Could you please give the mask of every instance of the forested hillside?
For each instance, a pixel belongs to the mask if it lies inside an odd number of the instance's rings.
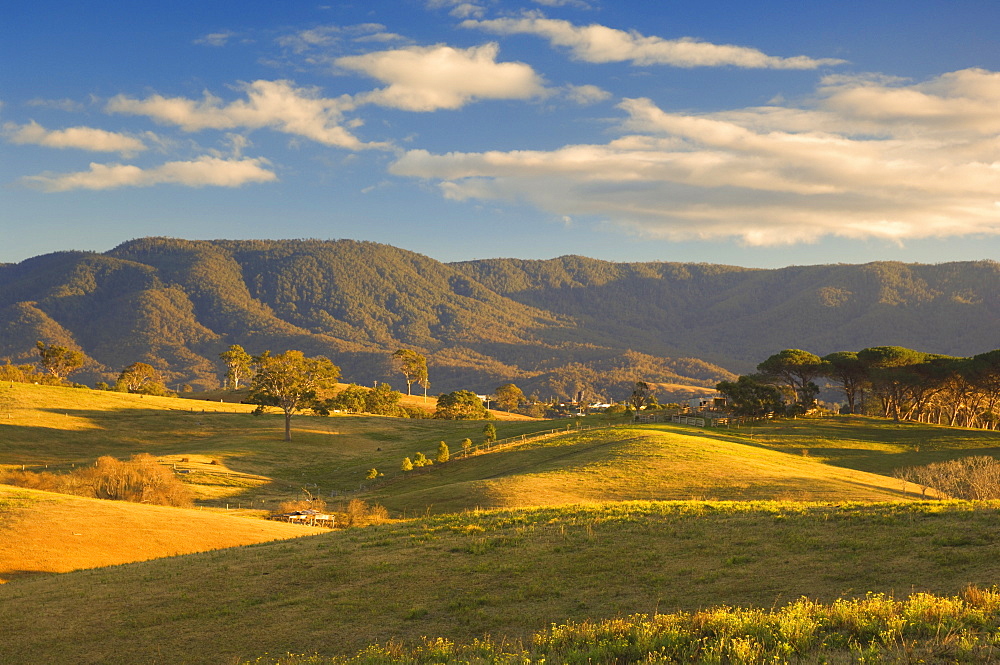
[[[969,355],[998,347],[1000,265],[990,261],[933,265],[878,264],[818,266],[763,270],[704,264],[644,263],[619,264],[572,256],[543,261],[493,259],[449,264],[387,245],[353,241],[192,241],[164,238],[132,239],[107,253],[59,252],[0,267],[0,362],[26,363],[36,360],[36,340],[83,351],[87,364],[73,379],[88,382],[113,379],[124,365],[141,360],[159,369],[169,385],[189,383],[198,388],[215,388],[223,371],[217,354],[236,343],[252,353],[292,348],[329,357],[342,367],[344,380],[368,383],[386,379],[402,384],[387,363],[389,353],[404,346],[428,355],[432,393],[467,387],[484,393],[509,380],[543,397],[568,397],[583,389],[592,397],[624,397],[636,379],[660,385],[660,395],[677,397],[705,390],[782,348],[808,348],[820,354],[875,345],[900,345],[936,353]]]

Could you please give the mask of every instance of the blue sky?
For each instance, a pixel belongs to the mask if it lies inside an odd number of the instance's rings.
[[[0,46],[0,263],[65,249],[106,250],[130,238],[158,235],[192,238],[350,238],[389,243],[446,261],[494,257],[550,258],[571,253],[618,261],[696,261],[763,267],[880,260],[929,262],[998,258],[1000,244],[1000,5],[989,1],[823,2],[539,0],[413,0],[330,3],[218,0],[174,3],[32,2],[6,9]]]

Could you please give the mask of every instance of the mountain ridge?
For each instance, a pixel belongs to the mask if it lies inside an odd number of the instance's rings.
[[[996,348],[1000,306],[1000,264],[990,260],[934,264],[882,262],[761,269],[702,263],[654,262],[617,263],[573,255],[544,260],[487,259],[446,263],[391,245],[355,240],[187,240],[161,237],[132,239],[105,253],[58,251],[0,267],[0,361],[31,362],[36,339],[83,350],[88,359],[80,380],[108,380],[126,364],[140,360],[160,368],[168,382],[214,388],[222,371],[217,354],[234,342],[253,352],[294,348],[331,357],[352,381],[396,380],[386,361],[395,348],[415,348],[429,357],[434,392],[467,387],[484,393],[509,380],[543,397],[571,397],[581,390],[592,396],[623,398],[634,381],[688,386],[690,395],[702,392],[783,348],[806,348],[817,353],[892,344],[952,355],[969,355]]]

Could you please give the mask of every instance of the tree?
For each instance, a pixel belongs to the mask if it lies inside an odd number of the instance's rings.
[[[395,416],[405,416],[407,412],[399,406],[399,401],[402,396],[400,392],[393,390],[388,382],[381,382],[373,389],[366,392],[364,411],[373,414]]]
[[[301,351],[289,350],[281,354],[271,357],[269,350],[253,358],[252,363],[256,371],[250,385],[248,401],[258,405],[257,412],[262,412],[265,406],[276,406],[282,410],[285,420],[284,441],[291,441],[290,419],[295,412],[318,405],[316,391],[333,387],[340,373],[340,369],[325,357],[306,358]]]
[[[438,447],[437,462],[443,463],[449,461],[450,457],[450,453],[449,448],[445,441],[441,441]]]
[[[369,391],[362,387],[352,383],[346,387],[334,397],[327,400],[325,406],[329,409],[345,411],[352,413],[360,413],[365,411],[367,396]]]
[[[784,402],[781,392],[776,386],[761,382],[749,376],[739,376],[736,382],[721,382],[717,384],[716,389],[727,398],[731,408],[735,414],[756,417],[762,417],[769,413],[781,412]]]
[[[495,401],[505,410],[509,412],[518,407],[525,399],[523,391],[513,383],[509,383],[496,388],[494,392]]]
[[[492,443],[496,441],[497,437],[497,432],[496,428],[493,423],[486,423],[483,428],[483,434],[485,443]]]
[[[457,420],[466,420],[487,419],[489,415],[483,403],[476,394],[466,390],[460,390],[444,394],[438,398],[437,407],[433,418]]]
[[[232,390],[238,390],[241,383],[249,379],[251,375],[253,358],[239,345],[234,344],[230,346],[228,350],[220,354],[220,357],[227,366],[227,372],[225,376],[225,385]]]
[[[637,411],[646,406],[652,397],[652,393],[649,384],[643,381],[639,381],[634,384],[634,388],[629,400],[629,402],[634,408]]]
[[[844,351],[828,354],[822,358],[825,365],[827,377],[840,384],[840,390],[844,393],[847,403],[849,413],[857,413],[857,399],[867,380],[867,373],[856,352]]]
[[[412,395],[411,388],[414,382],[423,384],[427,383],[428,373],[426,358],[422,355],[411,349],[397,349],[392,355],[398,370],[404,375],[407,383],[407,395]]]
[[[463,452],[467,455],[473,444],[472,439],[467,437],[461,441],[461,445]]]
[[[825,367],[821,358],[810,352],[797,349],[787,349],[771,356],[757,366],[758,371],[768,378],[789,388],[795,402],[805,408],[811,407],[819,390],[812,380],[825,374]]]
[[[36,344],[41,361],[42,368],[52,376],[61,381],[83,366],[84,355],[81,351],[73,350],[63,346],[48,345],[38,340]]]
[[[413,463],[409,457],[405,457],[403,461],[401,466],[401,470],[405,472],[412,471],[414,467]]]
[[[124,368],[118,378],[118,387],[126,392],[134,393],[141,392],[148,385],[153,384],[162,386],[157,370],[148,364],[140,362],[135,362]]]
[[[903,347],[894,346],[867,347],[858,352],[858,359],[865,368],[873,390],[881,398],[884,417],[892,416],[897,423],[901,418],[909,389],[920,380],[912,369],[927,359],[927,354]]]

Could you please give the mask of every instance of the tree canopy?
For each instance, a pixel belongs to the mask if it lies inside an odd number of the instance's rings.
[[[251,355],[246,352],[242,346],[235,344],[229,347],[226,351],[220,354],[220,359],[225,363],[227,370],[225,377],[225,383],[226,387],[232,390],[238,390],[241,384],[246,382],[251,376],[253,359]]]
[[[159,373],[156,369],[147,363],[139,362],[134,362],[123,369],[119,375],[117,384],[119,389],[130,393],[148,392],[150,387],[162,389],[162,385]]]
[[[411,349],[398,349],[391,355],[397,368],[404,376],[407,384],[407,396],[412,394],[411,388],[413,383],[427,384],[428,380],[428,371],[426,358],[422,355]]]
[[[433,418],[456,420],[475,420],[488,418],[489,414],[480,398],[473,392],[466,390],[459,390],[439,396],[436,409]]]
[[[495,401],[505,410],[509,412],[516,408],[526,400],[523,392],[519,387],[512,383],[507,383],[495,389],[494,394]]]
[[[326,357],[308,358],[299,350],[289,350],[273,356],[267,351],[253,358],[253,365],[256,371],[250,386],[249,401],[258,405],[258,412],[262,412],[265,406],[276,406],[282,410],[285,420],[284,441],[291,441],[291,419],[294,412],[318,406],[317,390],[333,388],[341,370]]]
[[[60,381],[64,380],[71,374],[83,366],[84,354],[80,351],[71,349],[65,346],[51,345],[38,341],[36,345],[40,358],[41,365],[46,372]]]

